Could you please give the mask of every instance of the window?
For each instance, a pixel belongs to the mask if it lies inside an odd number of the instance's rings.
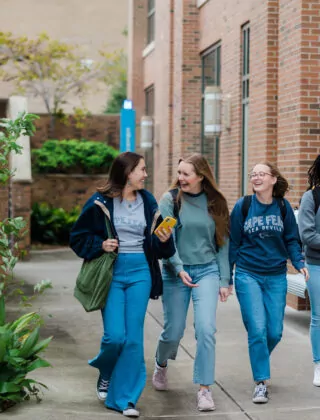
[[[155,37],[155,0],[148,0],[148,11],[147,20],[148,18],[147,25],[147,44],[149,44],[154,41]]]
[[[217,43],[212,48],[208,50],[201,56],[202,66],[202,88],[201,133],[201,153],[205,155],[208,160],[213,167],[216,179],[218,182],[219,164],[219,137],[215,136],[214,138],[206,137],[204,135],[204,94],[206,86],[214,86],[212,85],[220,86],[221,62],[221,44]]]
[[[152,85],[146,89],[145,92],[145,114],[148,116],[154,116],[154,85]]]
[[[248,127],[249,105],[250,81],[250,28],[248,23],[242,29],[242,178],[241,182],[242,188],[242,195],[245,195],[247,192],[247,185],[248,163]]]

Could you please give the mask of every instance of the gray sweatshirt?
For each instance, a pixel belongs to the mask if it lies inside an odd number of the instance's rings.
[[[183,265],[190,265],[205,264],[216,261],[219,268],[220,276],[220,287],[229,287],[230,271],[228,255],[229,245],[228,238],[222,247],[216,253],[215,234],[215,222],[209,214],[207,207],[207,198],[205,192],[197,195],[185,194],[182,195],[181,207],[179,216],[181,224],[175,227],[174,235],[176,246],[176,253],[168,260],[164,260],[163,263],[169,265],[177,276],[183,269]],[[171,194],[168,191],[162,198],[159,204],[159,208],[164,219],[168,216],[174,217],[173,202]]]
[[[312,192],[310,189],[309,191],[305,192],[302,198],[301,203],[299,210],[298,221],[300,237],[304,247],[306,260],[308,264],[315,265],[320,265],[320,212],[319,208],[316,215],[314,209],[315,205]]]

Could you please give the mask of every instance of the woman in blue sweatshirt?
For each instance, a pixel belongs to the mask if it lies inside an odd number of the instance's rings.
[[[308,294],[310,299],[311,311],[310,336],[311,340],[314,365],[314,373],[313,384],[320,387],[320,213],[319,209],[320,181],[320,154],[313,163],[308,172],[308,181],[309,185],[308,189],[304,194],[301,201],[298,218],[300,235],[305,251],[305,255],[308,268],[311,277],[307,283]]]
[[[99,400],[104,401],[106,407],[122,412],[126,417],[139,417],[139,412],[135,406],[144,388],[146,380],[146,371],[143,350],[143,326],[149,298],[158,298],[162,293],[162,281],[158,258],[169,258],[174,254],[175,248],[170,232],[162,231],[157,237],[153,232],[162,220],[156,201],[150,192],[143,189],[145,180],[147,176],[145,162],[142,156],[131,152],[124,152],[115,159],[111,168],[108,181],[88,200],[72,230],[70,237],[70,245],[79,257],[90,260],[100,256],[104,252],[117,252],[118,256],[114,264],[112,281],[105,307],[101,310],[104,330],[99,354],[88,363],[99,371],[96,391]],[[108,238],[106,226],[105,212],[109,212],[114,239]]]
[[[304,263],[299,242],[297,225],[293,211],[288,201],[283,198],[288,189],[288,182],[274,165],[267,162],[255,165],[249,175],[254,193],[246,213],[244,209],[245,197],[237,201],[231,215],[230,249],[229,254],[231,269],[236,265],[235,276],[235,288],[242,314],[242,318],[248,334],[248,341],[250,361],[255,385],[252,401],[256,403],[268,403],[268,395],[266,382],[270,377],[270,354],[280,341],[282,336],[284,312],[286,303],[287,283],[286,275],[287,269],[287,259],[289,258],[296,269],[308,277],[308,273]]]
[[[215,370],[215,348],[216,312],[219,294],[221,301],[226,301],[229,293],[229,285],[230,275],[228,255],[229,215],[226,199],[218,189],[208,162],[204,157],[198,154],[194,154],[187,159],[180,159],[178,169],[178,176],[170,191],[165,194],[160,202],[160,209],[163,217],[169,216],[179,218],[174,234],[177,250],[174,256],[163,263],[163,279],[164,289],[163,294],[164,328],[160,337],[156,354],[156,363],[153,379],[153,386],[159,391],[167,389],[167,360],[176,358],[180,341],[183,336],[190,300],[193,300],[195,334],[197,343],[193,380],[199,387],[197,398],[197,406],[200,411],[211,411],[216,408],[211,394],[210,387],[214,382]]]

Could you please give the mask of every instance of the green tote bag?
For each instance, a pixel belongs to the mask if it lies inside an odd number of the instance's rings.
[[[74,296],[82,305],[87,312],[98,310],[104,307],[111,284],[113,273],[113,265],[118,253],[113,252],[104,252],[101,256],[89,261],[84,261],[79,272],[74,290]],[[106,221],[108,237],[112,239],[113,237],[111,229],[109,216],[106,213]],[[94,202],[99,205],[105,213],[109,211],[99,202]]]

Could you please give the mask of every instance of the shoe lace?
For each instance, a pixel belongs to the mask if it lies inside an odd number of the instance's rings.
[[[200,391],[200,397],[204,397],[207,401],[211,402],[213,401],[212,398],[211,392],[208,390],[207,390],[204,389]]]
[[[255,396],[262,396],[266,395],[267,391],[266,389],[266,385],[264,384],[258,384],[257,386],[256,384],[255,391]]]
[[[164,368],[157,368],[157,376],[158,376],[160,380],[164,380],[166,376],[166,369]]]
[[[106,392],[108,391],[109,385],[109,381],[107,380],[101,379],[99,383],[99,391]]]

